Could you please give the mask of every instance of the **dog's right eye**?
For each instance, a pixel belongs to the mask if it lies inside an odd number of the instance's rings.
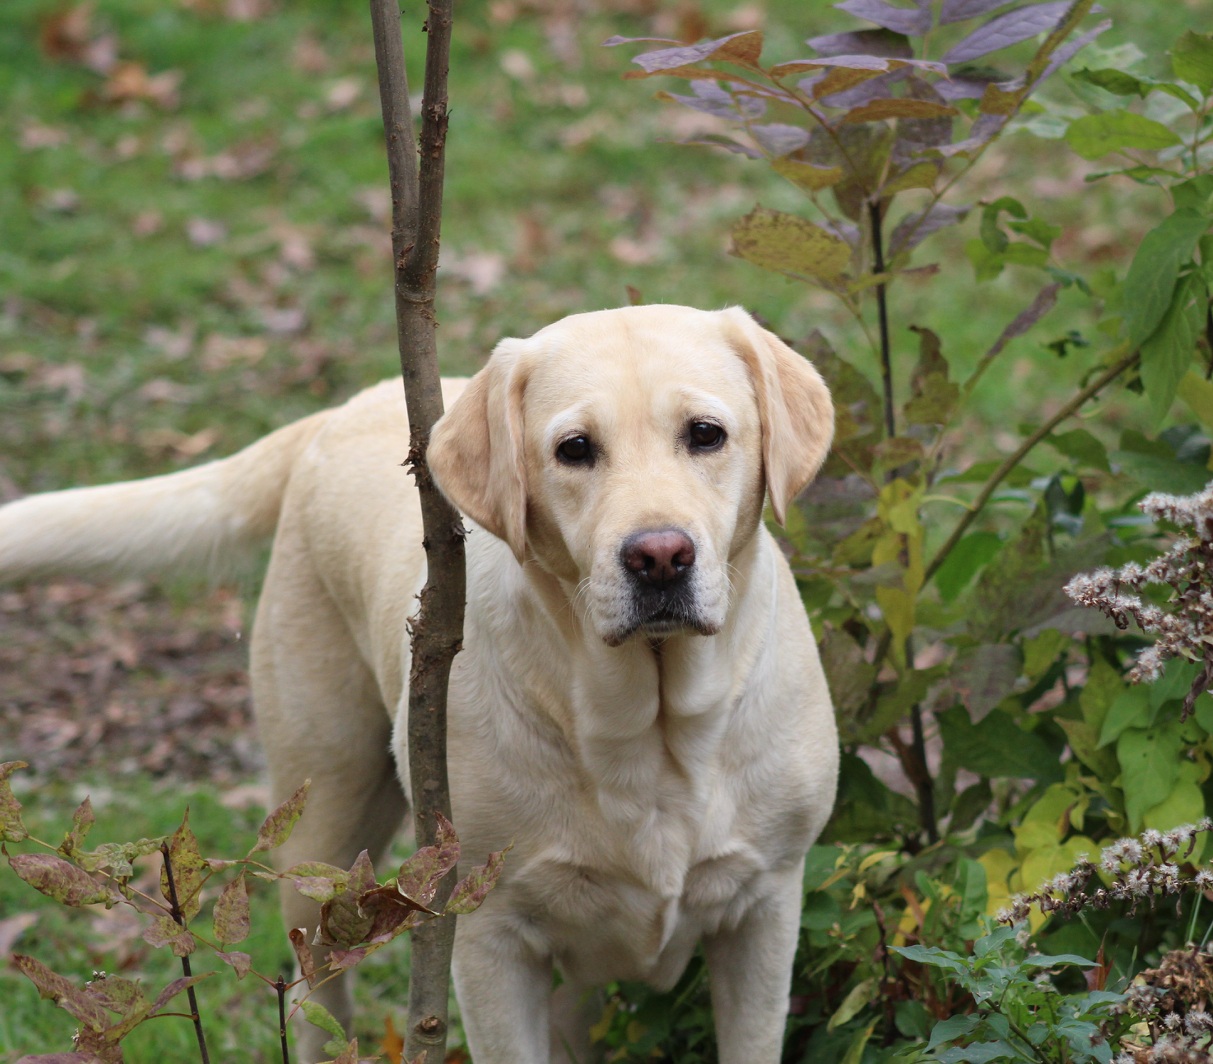
[[[576,435],[561,442],[556,450],[557,458],[566,464],[589,464],[593,459],[593,449],[589,438],[584,435]]]

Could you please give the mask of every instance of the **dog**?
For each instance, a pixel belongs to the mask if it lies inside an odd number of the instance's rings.
[[[500,880],[479,911],[458,921],[453,975],[470,1049],[478,1064],[532,1064],[593,1059],[594,988],[618,979],[671,987],[703,943],[722,1064],[774,1064],[779,1060],[802,902],[804,856],[832,811],[839,757],[833,712],[814,639],[789,566],[762,520],[765,496],[778,523],[823,462],[834,430],[830,394],[815,368],[737,307],[713,312],[654,305],[571,315],[525,339],[504,339],[472,379],[443,381],[446,414],[435,427],[426,457],[437,485],[467,520],[467,626],[449,685],[450,778],[455,825],[469,861],[514,843]],[[348,867],[362,849],[381,856],[406,814],[408,619],[426,577],[419,506],[401,461],[410,443],[399,379],[285,427],[227,459],[149,480],[30,496],[0,508],[0,578],[10,581],[57,573],[144,573],[217,564],[274,537],[250,649],[255,709],[276,803],[311,778],[308,807],[277,859],[284,868],[306,858]],[[314,904],[290,889],[282,895],[287,927],[316,926]],[[348,1026],[351,996],[345,979],[324,984],[316,997]],[[299,1032],[304,1059],[319,1059],[324,1035],[310,1026]]]

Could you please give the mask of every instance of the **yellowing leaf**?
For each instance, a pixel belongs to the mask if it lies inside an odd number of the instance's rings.
[[[754,264],[773,271],[809,276],[831,287],[843,281],[851,256],[851,248],[843,239],[815,224],[798,216],[759,207],[740,220],[733,228],[734,253]]]

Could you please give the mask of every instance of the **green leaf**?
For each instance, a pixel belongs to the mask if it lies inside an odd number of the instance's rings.
[[[303,784],[284,802],[269,814],[259,830],[256,843],[249,852],[249,856],[277,847],[287,840],[295,824],[303,812],[311,780],[305,780]]]
[[[1208,306],[1208,297],[1203,277],[1195,271],[1186,275],[1176,287],[1171,303],[1158,327],[1141,345],[1141,376],[1155,421],[1161,421],[1170,409],[1182,380],[1191,365],[1198,337],[1203,332]]]
[[[1103,719],[1099,739],[1099,746],[1103,747],[1117,740],[1126,729],[1131,727],[1146,728],[1152,723],[1154,714],[1149,704],[1149,690],[1141,685],[1123,688],[1112,700]]]
[[[777,272],[804,275],[815,279],[828,286],[836,286],[843,281],[851,258],[851,248],[844,240],[811,222],[798,216],[759,207],[735,224],[732,232],[735,254],[756,265]]]
[[[299,1003],[307,1022],[333,1036],[344,1041],[346,1033],[340,1023],[323,1005],[312,999],[307,999]]]
[[[834,1013],[830,1017],[827,1024],[827,1030],[832,1031],[854,1018],[869,1004],[880,995],[879,981],[872,977],[859,982],[850,990]]]
[[[1066,132],[1065,139],[1074,151],[1086,159],[1094,160],[1112,152],[1127,149],[1155,151],[1183,143],[1181,137],[1166,125],[1130,111],[1115,110],[1081,117],[1072,122]]]
[[[1122,70],[1111,68],[1104,69],[1083,69],[1072,74],[1076,80],[1087,83],[1119,96],[1137,95],[1143,99],[1150,92],[1152,85],[1149,79],[1142,79]]]
[[[20,815],[22,807],[12,792],[8,779],[14,771],[28,767],[25,761],[12,761],[0,764],[0,841],[19,842],[29,837]]]
[[[1105,472],[1110,472],[1107,450],[1104,444],[1087,430],[1079,428],[1063,433],[1054,433],[1047,437],[1045,441],[1082,468],[1099,469]]]
[[[1180,756],[1184,745],[1178,721],[1171,721],[1151,729],[1131,728],[1124,731],[1117,740],[1117,756],[1121,766],[1121,779],[1130,831],[1135,833],[1141,830],[1144,814],[1168,798],[1180,778]]]
[[[975,725],[963,708],[955,707],[937,715],[946,756],[950,763],[993,778],[1025,778],[1049,782],[1062,779],[1063,771],[1057,760],[1058,752],[1039,736],[1022,728],[1006,713],[995,709]]]
[[[1171,791],[1161,802],[1145,811],[1142,818],[1142,827],[1165,831],[1182,825],[1195,824],[1202,820],[1206,814],[1205,801],[1200,784],[1202,768],[1194,762],[1184,761],[1178,765],[1179,777]],[[1200,834],[1191,860],[1199,863],[1207,836]]]
[[[1003,540],[994,532],[976,532],[965,537],[957,543],[934,575],[934,582],[944,602],[952,603],[979,572],[996,556],[1003,546]]]
[[[1159,326],[1172,304],[1176,285],[1182,266],[1190,260],[1199,238],[1207,227],[1207,218],[1191,208],[1180,208],[1142,239],[1125,280],[1123,299],[1130,344],[1136,347],[1149,337]]]
[[[1176,77],[1195,86],[1207,95],[1213,90],[1213,35],[1197,33],[1188,29],[1178,40],[1172,50],[1172,68]]]

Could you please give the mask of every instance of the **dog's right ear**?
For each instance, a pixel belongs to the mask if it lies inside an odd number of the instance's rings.
[[[475,375],[434,428],[427,452],[427,462],[440,491],[463,513],[508,544],[521,564],[524,558],[527,503],[522,405],[526,377],[520,358],[526,341],[507,339],[498,344],[485,367]]]

